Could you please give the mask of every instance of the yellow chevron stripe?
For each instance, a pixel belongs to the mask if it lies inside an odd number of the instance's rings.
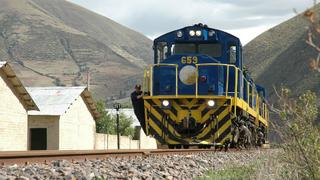
[[[212,128],[215,128],[216,124],[216,122],[220,122],[226,115],[228,115],[229,112],[228,109],[225,109],[223,112],[218,115],[218,120],[219,121],[215,120],[212,122],[211,123],[206,129],[197,136],[197,139],[199,139],[206,135],[206,134],[212,130]]]
[[[202,122],[208,119],[209,117],[210,119],[210,115],[214,114],[220,107],[225,104],[226,100],[225,102],[223,102],[221,106],[217,107],[216,109],[213,109],[207,112],[202,118]],[[226,109],[228,109],[227,107]],[[219,114],[218,116],[220,116]],[[213,111],[215,112],[212,112]]]
[[[210,116],[212,113],[213,115],[212,110],[211,110],[205,114],[203,118],[202,116],[202,121],[203,121],[207,120]],[[217,104],[217,108],[214,110],[217,110],[226,103],[227,100],[225,101],[220,104],[221,103]],[[204,105],[205,108],[207,106],[205,102]],[[201,110],[201,113],[203,110],[205,109]]]
[[[144,109],[145,115],[144,113],[145,116],[144,121],[145,119],[146,130],[146,134],[148,137],[149,133],[149,129],[148,131],[149,124],[148,120],[149,121],[147,117],[148,117],[147,114],[148,111],[147,108],[144,107]]]
[[[221,121],[230,111],[229,110],[231,109],[227,108],[225,110],[218,115],[218,120],[213,121],[207,128],[205,128],[203,132],[197,136],[198,140],[204,136],[213,129],[210,127],[215,128],[216,123]],[[231,122],[231,116],[230,119],[221,127],[219,127],[218,131],[213,136],[213,137],[208,138],[210,142],[214,142],[218,137],[218,132],[220,136],[232,123]],[[147,102],[145,100],[145,108],[151,113],[161,122],[162,116],[163,115],[159,112]],[[218,104],[217,104],[219,107],[215,109],[210,110],[201,118],[202,122],[210,118],[210,115],[214,114],[214,113],[219,109],[220,105],[224,105],[226,101],[225,101]],[[161,136],[162,134],[162,129],[160,129],[156,123],[151,120],[150,118],[146,124],[150,126]],[[190,102],[185,99],[181,100],[188,108],[192,108],[198,101],[197,99],[194,99]],[[181,137],[181,135],[177,132],[174,129],[169,123],[167,126],[165,125],[168,129],[168,131],[172,134],[178,136],[176,137]],[[171,110],[164,110],[164,112],[168,114],[173,121],[177,120],[177,118]],[[163,137],[165,141],[166,142],[170,144],[181,144],[181,143],[173,140],[166,136],[167,137]],[[177,111],[178,112],[182,110],[180,106],[174,101],[172,101],[172,106],[174,106]],[[152,99],[153,103],[159,107],[161,107],[161,101],[158,99]],[[208,106],[206,105],[208,104],[204,103],[197,109],[200,113]],[[230,132],[222,141],[217,143],[222,143],[228,138],[230,138],[231,134]],[[190,142],[194,140],[187,138],[189,139],[183,139],[189,142]]]
[[[161,101],[158,99],[152,99],[152,101],[160,107],[161,107]]]
[[[162,136],[162,130],[155,124],[157,123],[154,123],[151,119],[149,123],[151,127],[153,127],[154,130],[161,136]],[[166,136],[165,136],[161,138],[164,138],[165,142],[172,144],[180,144],[180,142],[175,141]]]
[[[199,111],[201,112],[208,106],[206,105],[208,104],[204,103],[199,107]]]
[[[219,108],[215,109],[212,109],[207,112],[201,119],[201,122],[203,122],[210,118],[210,115],[214,114]]]
[[[189,104],[188,107],[191,108],[199,101],[197,99],[193,99]]]
[[[182,101],[183,105],[181,106],[185,106],[189,108],[191,107],[189,107],[190,105],[190,104],[188,100],[186,99],[182,99]]]
[[[152,111],[151,112],[162,124],[161,119],[162,121],[162,115],[157,111],[148,103],[146,103],[147,105],[145,106],[150,107],[151,107]],[[168,130],[172,133],[171,134],[178,136],[176,137],[181,137],[181,135],[177,132],[176,132],[172,126],[168,123],[167,128],[168,126]],[[154,103],[156,103],[155,101]]]
[[[220,135],[230,126],[231,126],[231,123],[232,125],[230,118],[221,128],[220,126],[217,132],[217,136],[214,137],[216,137],[215,140],[218,138],[219,138]]]
[[[160,129],[156,123],[153,122],[151,118],[149,118],[148,123],[161,137],[162,135],[162,129]],[[147,102],[145,102],[145,105],[149,110],[151,106],[151,110],[150,113],[152,113],[159,121],[159,112],[158,114],[157,111]],[[170,139],[170,138],[166,136],[164,137],[163,137],[165,141],[166,142],[175,144],[179,144],[179,142],[175,141]],[[155,111],[156,113],[154,113]],[[161,121],[161,118],[160,119]],[[170,132],[170,129],[169,130]],[[172,131],[171,132],[172,134]]]
[[[175,107],[176,110],[178,111],[182,110],[180,106],[175,102],[177,101],[172,101],[172,106]]]
[[[169,115],[171,119],[177,119],[177,118],[171,110],[167,109],[165,109],[164,112],[168,114],[169,114]],[[162,106],[161,101],[156,99],[152,99],[153,102],[159,107],[161,107]],[[173,100],[172,102],[174,102]]]
[[[220,143],[222,144],[228,139],[230,139],[231,141],[232,137],[231,133],[229,133],[223,140],[222,139]]]

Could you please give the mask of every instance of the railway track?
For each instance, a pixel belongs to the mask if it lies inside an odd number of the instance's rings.
[[[128,158],[142,156],[162,155],[175,154],[188,154],[208,152],[213,152],[218,151],[213,149],[155,149],[151,150],[65,150],[59,151],[55,150],[39,151],[18,151],[4,152],[0,152],[0,166],[16,164],[44,163],[45,164],[49,163],[54,160],[67,160],[72,162],[75,161],[96,159],[115,158]],[[231,151],[236,151],[234,150],[228,150]]]
[[[79,151],[42,151],[8,152],[0,152],[0,179],[84,179],[127,179],[159,179],[190,179],[198,177],[202,175],[210,169],[222,168],[227,164],[249,164],[256,161],[259,157],[273,157],[277,151],[252,148],[251,150],[241,150],[230,149],[227,153],[216,151],[213,149],[180,149],[136,150],[119,150]]]

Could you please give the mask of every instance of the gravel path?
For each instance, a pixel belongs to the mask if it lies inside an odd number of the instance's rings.
[[[64,160],[58,161],[52,161],[50,165],[37,164],[33,164],[22,166],[17,165],[0,167],[0,180],[9,179],[17,179],[21,180],[34,179],[111,179],[145,179],[149,180],[158,179],[191,179],[200,176],[208,170],[217,170],[233,164],[240,165],[249,163],[254,161],[258,158],[269,156],[277,152],[274,150],[256,150],[254,151],[228,152],[204,153],[200,153],[192,155],[176,155],[160,156],[140,157],[131,159],[127,158],[121,159],[116,159],[110,158],[103,160],[94,160],[74,162],[73,163]]]

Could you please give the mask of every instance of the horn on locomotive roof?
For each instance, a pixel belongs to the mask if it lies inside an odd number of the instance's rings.
[[[207,28],[208,26],[206,24],[198,23],[199,24],[195,24],[195,26],[198,26]]]

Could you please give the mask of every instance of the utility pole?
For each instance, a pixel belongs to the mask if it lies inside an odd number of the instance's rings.
[[[121,107],[121,104],[119,103],[115,103],[113,106],[115,110],[116,108],[117,114],[117,148],[120,149],[120,139],[119,124],[119,117],[120,119],[119,114],[120,112],[119,111]]]
[[[87,89],[90,90],[90,72],[88,67],[87,70]]]

